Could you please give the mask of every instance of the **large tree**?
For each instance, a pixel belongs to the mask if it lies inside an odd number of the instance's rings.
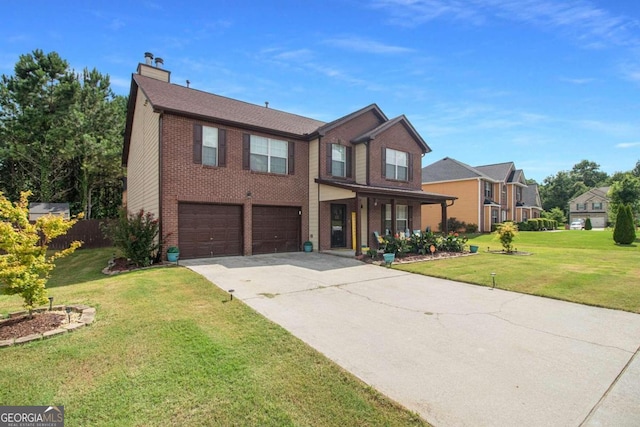
[[[585,185],[587,189],[595,188],[604,185],[608,177],[607,173],[599,170],[600,165],[594,162],[586,160],[583,160],[576,164],[571,171],[571,177],[576,182],[581,182]]]
[[[35,50],[31,54],[21,55],[12,76],[2,75],[0,82],[0,189],[11,198],[18,198],[21,191],[30,190],[34,195],[33,200],[44,202],[70,202],[73,212],[85,211],[87,217],[115,216],[120,203],[121,185],[120,157],[126,110],[126,99],[114,95],[110,88],[109,76],[87,69],[77,75],[57,53]]]
[[[633,217],[640,212],[640,179],[631,173],[625,173],[616,181],[611,184],[608,195],[609,197],[609,215],[610,219],[618,217],[618,211],[621,206],[627,205],[629,206]]]

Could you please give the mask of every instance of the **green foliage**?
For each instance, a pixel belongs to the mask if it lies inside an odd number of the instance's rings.
[[[160,246],[158,237],[159,233],[159,221],[155,219],[153,213],[140,210],[134,214],[129,214],[126,210],[122,209],[117,219],[109,221],[103,229],[105,236],[112,240],[115,246],[121,250],[124,256],[137,266],[147,266],[152,264],[154,259],[157,257]]]
[[[630,205],[623,205],[619,207],[616,219],[616,222],[613,234],[613,240],[618,244],[630,244],[634,242],[636,237],[636,234],[632,211]]]
[[[585,222],[585,230],[592,230],[592,224],[590,218],[587,218]]]
[[[167,253],[179,253],[179,248],[176,246],[169,246],[167,250]]]
[[[556,221],[557,224],[564,224],[567,222],[567,218],[563,210],[557,207],[553,207],[550,211],[543,211],[542,214],[541,214],[543,218],[547,218]]]
[[[518,229],[516,225],[512,222],[503,222],[497,229],[495,233],[497,238],[501,243],[505,251],[509,253],[513,252],[513,242],[515,238],[518,234]]]
[[[17,294],[22,297],[24,309],[31,311],[36,306],[45,304],[47,300],[46,285],[51,272],[55,268],[54,260],[71,254],[82,242],[73,242],[68,249],[47,255],[47,247],[51,240],[66,233],[76,221],[72,220],[66,220],[59,216],[50,215],[41,217],[33,223],[29,222],[28,203],[29,192],[22,192],[20,200],[14,204],[10,201],[0,191],[0,258],[0,292],[10,295]]]
[[[438,241],[437,249],[440,251],[451,252],[463,252],[466,244],[468,240],[466,236],[461,236],[456,232],[451,232],[446,235],[442,235]]]
[[[468,229],[467,228],[467,224],[463,221],[458,221],[456,217],[449,217],[447,220],[447,231],[450,232],[457,232]],[[438,226],[440,231],[443,231],[443,224],[441,221]],[[476,227],[476,232],[477,230],[477,225]]]
[[[609,212],[610,218],[617,218],[618,209],[623,205],[630,205],[633,212],[637,213],[640,212],[640,179],[629,172],[620,176],[619,179],[611,184],[608,195],[609,199]]]
[[[468,233],[477,233],[478,229],[478,225],[474,223],[469,223],[466,225],[465,232]]]
[[[76,74],[56,52],[47,53],[35,49],[32,53],[20,56],[12,76],[2,75],[0,79],[0,189],[11,199],[17,199],[22,189],[30,190],[38,202],[70,202],[72,212],[85,212],[87,218],[114,217],[121,202],[122,183],[121,158],[126,112],[126,98],[115,96],[110,89],[109,76],[100,74],[96,69]]]

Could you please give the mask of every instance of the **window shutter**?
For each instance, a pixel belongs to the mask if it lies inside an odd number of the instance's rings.
[[[353,155],[351,146],[347,146],[346,149],[346,162],[345,166],[346,170],[346,177],[351,179],[352,175],[352,155]]]
[[[408,181],[413,181],[413,157],[411,153],[407,153],[408,159]]]
[[[386,226],[386,207],[385,203],[380,205],[381,209],[381,235],[386,235],[385,230],[386,232],[385,224]]]
[[[408,225],[410,236],[413,232],[413,228],[414,230],[413,223],[413,206],[409,205],[407,209],[408,211],[407,216],[408,214]]]
[[[295,161],[295,143],[291,141],[289,142],[288,143],[288,174],[290,175],[294,175],[295,169],[294,165]]]
[[[226,137],[226,129],[218,129],[218,167],[226,167],[226,154],[227,150]]]
[[[385,178],[386,178],[386,148],[383,146],[381,149],[382,171],[382,177]]]
[[[248,170],[250,170],[250,134],[243,134],[243,169]]]
[[[326,174],[328,175],[332,175],[332,145],[334,144],[329,143],[327,144],[326,145],[326,168],[327,166]]]
[[[194,123],[193,128],[193,162],[197,164],[202,164],[202,125]]]

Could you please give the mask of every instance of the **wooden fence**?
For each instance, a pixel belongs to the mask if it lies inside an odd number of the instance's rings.
[[[60,236],[51,241],[49,245],[48,244],[49,249],[60,250],[68,248],[71,242],[78,240],[84,242],[81,248],[89,249],[94,248],[111,247],[113,244],[110,239],[105,238],[101,229],[101,224],[107,221],[105,220],[91,219],[89,220],[80,220],[68,231],[66,235]]]

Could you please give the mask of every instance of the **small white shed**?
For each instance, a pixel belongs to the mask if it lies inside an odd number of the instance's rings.
[[[70,212],[69,203],[46,203],[34,202],[29,204],[29,220],[34,221],[41,217],[49,214],[62,216],[65,220],[70,218]]]

